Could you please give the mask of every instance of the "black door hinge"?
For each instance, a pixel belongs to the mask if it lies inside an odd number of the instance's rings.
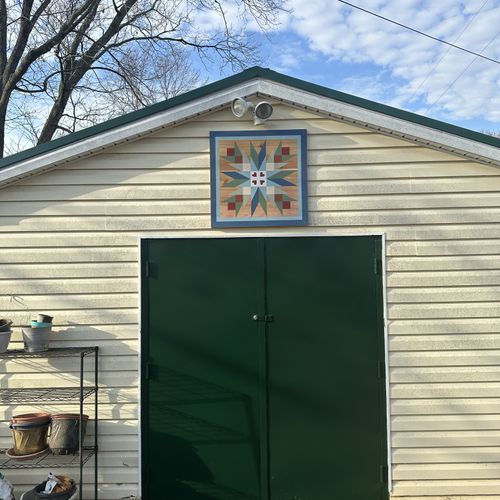
[[[146,278],[156,278],[158,277],[157,266],[156,264],[149,262],[151,261],[146,261],[144,265],[144,273]]]
[[[145,367],[145,376],[146,380],[158,380],[158,367],[155,365],[148,362],[146,362]]]
[[[388,481],[388,467],[385,465],[381,465],[380,468],[380,482],[383,483],[387,483]]]
[[[382,379],[385,378],[385,362],[383,361],[379,361],[378,364],[378,377]]]

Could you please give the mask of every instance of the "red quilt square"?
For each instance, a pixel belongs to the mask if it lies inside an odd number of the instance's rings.
[[[227,148],[227,156],[234,156],[235,154],[235,148]]]
[[[291,205],[290,201],[284,201],[282,205],[284,209],[290,209]]]
[[[236,204],[233,202],[229,202],[228,205],[228,210],[236,210]]]
[[[282,155],[289,155],[290,153],[290,148],[288,147],[282,147]]]
[[[277,194],[276,196],[275,194],[275,199],[277,202],[282,201],[283,197],[281,194]]]
[[[274,162],[277,163],[281,163],[282,161],[282,156],[278,155],[274,155]]]

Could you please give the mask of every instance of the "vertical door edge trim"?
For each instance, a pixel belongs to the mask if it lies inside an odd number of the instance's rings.
[[[390,400],[390,376],[389,353],[388,320],[387,291],[387,267],[386,263],[387,249],[387,239],[385,233],[381,235],[382,286],[383,317],[384,355],[384,361],[386,369],[385,380],[386,423],[387,470],[388,492],[392,493],[392,448]]]
[[[138,469],[137,473],[138,481],[137,492],[138,498],[144,498],[143,493],[143,476],[144,472],[143,465],[143,454],[144,450],[142,441],[143,437],[142,427],[144,419],[143,411],[146,412],[146,405],[143,405],[143,399],[145,396],[144,386],[145,380],[145,374],[143,368],[145,350],[142,345],[144,338],[143,333],[143,329],[145,309],[143,302],[145,299],[145,295],[143,292],[146,277],[143,271],[144,267],[145,251],[147,243],[147,238],[140,236],[138,238],[138,253],[139,257],[138,262],[138,317],[139,321],[138,336],[138,355],[139,395],[138,430]]]

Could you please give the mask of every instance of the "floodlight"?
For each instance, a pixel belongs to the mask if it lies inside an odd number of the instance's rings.
[[[232,103],[231,108],[232,112],[235,116],[239,118],[243,117],[245,113],[249,110],[253,110],[253,105],[251,102],[247,101],[243,98],[235,98]]]
[[[265,121],[270,118],[273,112],[273,107],[270,103],[266,101],[262,101],[255,106],[254,113],[254,124],[257,125],[261,124]]]

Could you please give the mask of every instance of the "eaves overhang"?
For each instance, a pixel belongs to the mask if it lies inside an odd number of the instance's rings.
[[[65,163],[103,151],[112,146],[131,141],[160,129],[170,127],[204,114],[228,107],[235,97],[257,95],[267,96],[287,104],[401,138],[494,166],[500,167],[500,139],[337,91],[258,67],[254,67],[232,76],[143,109],[57,139],[0,160],[0,186],[10,184],[30,175],[36,175]]]

